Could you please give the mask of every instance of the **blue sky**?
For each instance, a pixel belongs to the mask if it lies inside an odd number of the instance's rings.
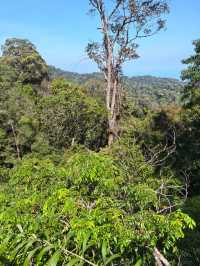
[[[33,42],[48,63],[67,70],[83,73],[97,71],[96,66],[86,58],[85,52],[85,47],[89,41],[98,39],[98,34],[96,30],[96,20],[87,15],[88,7],[88,0],[56,0],[2,0],[1,6],[0,27],[0,43],[3,44],[6,38],[11,37],[27,38]],[[192,41],[196,39],[200,38],[200,0],[170,0],[171,12],[168,17],[167,30],[149,39],[143,40],[140,44],[139,53],[141,57],[136,61],[130,62],[124,66],[124,73],[131,76],[136,75],[150,75],[179,78],[180,72],[184,67],[181,63],[182,59],[187,57],[193,53]]]

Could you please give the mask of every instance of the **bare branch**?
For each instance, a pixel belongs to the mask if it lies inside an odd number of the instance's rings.
[[[155,259],[156,265],[157,266],[170,266],[171,264],[169,262],[161,253],[157,248],[155,248],[153,254]]]

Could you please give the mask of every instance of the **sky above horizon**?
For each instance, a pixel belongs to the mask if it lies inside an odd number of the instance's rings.
[[[96,19],[87,15],[88,7],[88,0],[69,1],[63,0],[59,0],[55,1],[51,0],[23,0],[15,1],[2,1],[1,6],[0,29],[0,44],[3,44],[6,38],[16,37],[29,39],[37,48],[48,64],[73,72],[85,73],[97,71],[97,66],[87,59],[85,52],[85,48],[88,42],[94,40],[98,40],[99,36],[97,31]],[[125,65],[124,68],[124,74],[129,76],[142,75],[149,75],[179,78],[181,71],[184,67],[181,62],[181,60],[193,54],[193,50],[192,41],[200,38],[200,18],[199,14],[200,8],[200,0],[171,0],[170,5],[171,11],[167,18],[167,29],[152,37],[144,40],[140,43],[139,52],[140,58]]]

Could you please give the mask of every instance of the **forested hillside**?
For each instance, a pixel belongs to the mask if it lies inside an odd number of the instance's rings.
[[[79,84],[80,78],[74,83],[63,78],[49,77],[49,68],[33,44],[27,40],[9,39],[5,42],[0,60],[0,221],[0,265],[154,265],[154,262],[163,261],[168,265],[199,265],[200,245],[199,218],[199,137],[199,82],[200,78],[198,74],[200,41],[195,43],[197,56],[183,61],[191,66],[183,72],[183,79],[187,81],[183,96],[181,105],[172,104],[164,107],[159,103],[159,109],[152,109],[135,103],[133,94],[130,99],[128,91],[123,94],[119,134],[113,145],[107,146],[108,132],[107,112],[103,94],[100,90],[105,84],[97,73],[94,86],[99,85],[97,92],[85,85],[94,81],[92,74]],[[137,78],[128,80],[132,81],[137,86]],[[153,77],[149,90],[155,80]],[[74,74],[73,80],[79,76]],[[148,77],[143,82],[152,79]]]
[[[162,105],[172,103],[180,103],[181,96],[183,92],[183,82],[176,79],[170,78],[162,78],[150,76],[141,76],[129,77],[123,76],[123,84],[124,88],[128,91],[135,101],[136,99],[144,105],[148,105],[152,107],[158,107],[161,103]],[[80,74],[59,69],[49,65],[49,74],[51,79],[55,78],[62,77],[68,80],[83,86],[85,86],[89,89],[94,90],[99,87],[99,82],[104,83],[103,75],[99,73],[85,74]],[[102,90],[102,88],[99,89]]]
[[[153,63],[152,69],[159,69],[156,73],[178,72],[179,56],[188,52],[187,43],[194,37],[196,26],[195,16],[199,17],[193,0],[185,1],[184,5],[174,1],[169,26],[171,34],[164,36],[171,3],[167,0],[83,0],[79,1],[59,1],[55,5],[42,1],[1,1],[1,17],[2,29],[1,38],[14,35],[27,36],[34,39],[43,50],[47,61],[30,39],[10,38],[2,41],[0,60],[0,266],[200,266],[200,39],[193,41],[194,52],[183,60],[183,68],[180,80],[147,76],[129,77],[125,76],[126,62],[137,60],[141,56],[147,55],[147,59]],[[69,65],[71,62],[64,62],[64,53],[72,60],[80,54],[82,42],[91,38],[85,49],[86,56],[95,63],[99,73],[83,74],[68,72],[49,65],[48,61]],[[88,5],[92,20],[84,22],[81,13]],[[164,31],[161,38],[153,39],[160,31]],[[152,40],[150,45],[143,45],[150,36]]]

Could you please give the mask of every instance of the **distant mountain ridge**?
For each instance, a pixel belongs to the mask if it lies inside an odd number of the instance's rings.
[[[124,76],[123,79],[125,88],[127,89],[131,96],[137,99],[147,102],[151,105],[155,105],[174,103],[179,103],[180,101],[184,86],[180,80],[173,78],[168,78],[156,77],[148,75],[144,76],[136,76],[130,77]],[[95,82],[103,81],[103,75],[97,72],[93,73],[85,74],[81,74],[62,70],[53,66],[49,66],[49,74],[51,78],[63,77],[68,80],[84,86],[88,87],[92,80],[93,87]]]
[[[57,68],[53,66],[49,66],[49,73],[51,78],[55,78],[62,77],[70,81],[76,82],[80,84],[82,84],[90,79],[95,79],[93,78],[99,79],[103,79],[103,75],[101,73],[97,72],[92,73],[80,74],[76,72],[72,72],[63,70],[59,68]]]

